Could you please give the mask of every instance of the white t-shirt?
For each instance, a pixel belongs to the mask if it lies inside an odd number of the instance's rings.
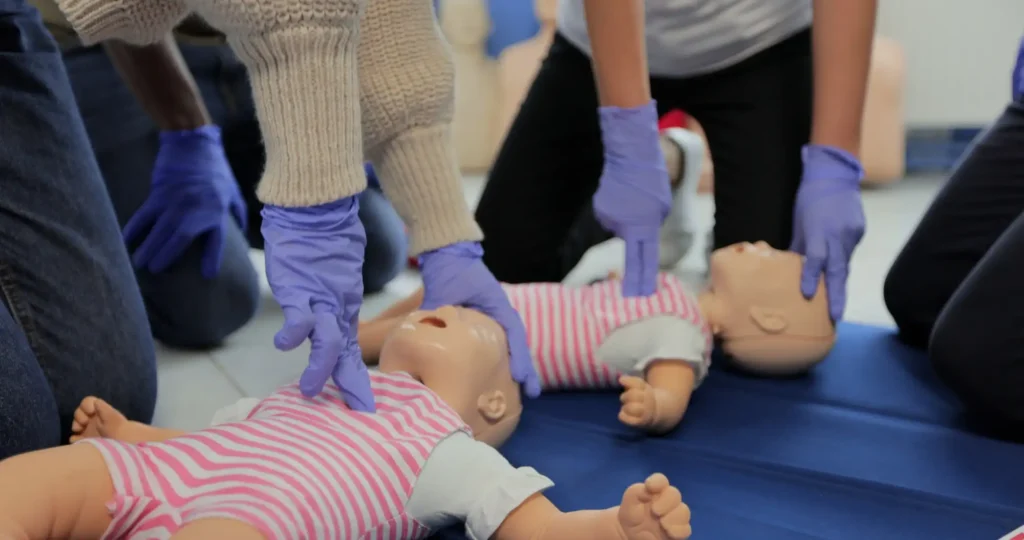
[[[737,63],[786,39],[810,26],[812,21],[812,0],[645,0],[646,42],[650,73],[655,76],[681,78],[717,71]],[[589,54],[591,50],[587,30],[583,0],[559,0],[557,17],[559,30],[569,41]]]
[[[530,497],[553,486],[553,482],[530,467],[515,468],[495,449],[463,432],[457,432],[442,440],[431,453],[420,472],[406,507],[409,516],[431,529],[438,530],[459,523],[465,523],[467,536],[475,540],[486,540],[492,537],[499,527],[511,513]],[[212,425],[238,421],[247,417],[261,400],[254,398],[244,398],[222,409],[215,414]]]

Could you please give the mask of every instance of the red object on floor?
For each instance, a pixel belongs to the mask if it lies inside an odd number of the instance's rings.
[[[662,116],[659,120],[659,131],[663,131],[669,128],[685,128],[688,122],[688,116],[682,111],[678,109],[673,109]]]
[[[418,269],[418,262],[417,258],[413,257],[409,257],[408,260],[408,265],[410,268],[414,268]]]

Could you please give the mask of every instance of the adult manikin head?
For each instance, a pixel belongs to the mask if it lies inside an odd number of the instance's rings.
[[[471,428],[476,438],[493,446],[500,446],[512,433],[518,424],[522,409],[519,385],[511,377],[505,331],[493,319],[475,310],[444,305],[435,311],[413,311],[390,335],[381,349],[379,369],[385,372],[406,372],[421,381],[456,411]]]
[[[451,45],[461,47],[480,47],[487,39],[491,29],[491,23],[485,0],[441,0],[439,17],[443,33]]]
[[[736,244],[715,250],[710,259],[710,286],[701,298],[702,310],[722,348],[738,366],[753,372],[772,375],[796,374],[805,371],[822,360],[828,353],[835,341],[835,328],[829,317],[823,279],[812,299],[806,300],[801,293],[799,285],[803,257],[796,253],[777,250],[763,242]]]

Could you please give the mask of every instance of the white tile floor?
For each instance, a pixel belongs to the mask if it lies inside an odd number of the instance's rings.
[[[204,353],[185,353],[163,349],[158,352],[160,387],[155,423],[162,426],[190,430],[205,427],[216,410],[244,396],[263,397],[279,385],[295,379],[304,367],[308,352],[306,347],[285,354],[274,350],[271,339],[284,319],[266,286],[263,307],[256,318],[228,340],[221,349]],[[883,303],[881,285],[889,265],[939,187],[939,182],[933,178],[912,178],[888,188],[864,192],[864,201],[869,227],[865,238],[855,254],[850,280],[846,318],[851,321],[887,325],[892,323]],[[613,241],[591,251],[570,277],[570,281],[583,282],[606,274],[608,269],[621,265],[622,245]],[[412,272],[407,272],[394,281],[384,293],[366,299],[363,310],[364,316],[371,316],[418,287],[418,277]],[[685,273],[699,273],[703,266],[703,245],[697,245],[680,267]],[[699,219],[710,228],[713,208],[710,197],[703,197],[699,204]],[[467,198],[474,204],[482,186],[480,178],[469,178],[467,182]],[[262,271],[262,254],[253,252],[254,264]]]

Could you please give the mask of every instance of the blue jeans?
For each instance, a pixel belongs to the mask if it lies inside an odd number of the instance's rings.
[[[35,12],[22,0],[0,0],[0,294],[0,458],[66,442],[75,408],[86,395],[101,395],[133,420],[151,421],[157,390],[154,348],[143,302],[121,239],[120,229],[75,105],[60,53]]]
[[[222,128],[225,151],[248,205],[249,231],[232,230],[228,237],[221,274],[213,281],[204,280],[200,274],[201,246],[195,246],[172,268],[158,277],[141,271],[138,276],[156,338],[168,344],[191,347],[214,345],[250,319],[258,304],[259,286],[247,255],[248,247],[262,248],[260,203],[254,194],[262,173],[265,157],[247,73],[228,47],[179,45],[214,122]],[[100,46],[67,51],[64,56],[74,91],[119,219],[122,226],[141,205],[148,194],[151,171],[158,148],[158,129],[134,99]],[[378,188],[365,191],[361,196],[360,216],[367,233],[366,257],[363,270],[365,293],[378,292],[405,267],[406,242],[402,222]]]

